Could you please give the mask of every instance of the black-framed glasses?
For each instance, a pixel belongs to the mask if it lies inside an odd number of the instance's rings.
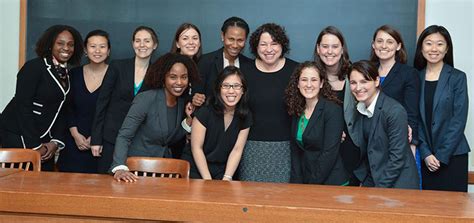
[[[229,90],[231,88],[235,90],[240,90],[244,87],[243,86],[242,84],[227,84],[225,83],[221,85],[221,88],[227,90]]]

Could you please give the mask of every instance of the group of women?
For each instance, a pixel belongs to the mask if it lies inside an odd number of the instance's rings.
[[[467,191],[468,146],[464,131],[467,119],[468,103],[466,75],[453,67],[453,48],[450,35],[444,27],[435,25],[426,28],[419,37],[415,54],[414,68],[407,65],[407,53],[400,32],[387,25],[379,27],[373,35],[370,59],[351,63],[347,45],[341,32],[334,26],[325,27],[317,37],[313,60],[299,64],[287,57],[290,49],[290,41],[283,27],[273,23],[263,24],[250,34],[248,24],[241,18],[231,17],[224,22],[221,29],[222,48],[202,56],[201,33],[195,25],[186,23],[178,27],[170,51],[152,63],[150,58],[159,46],[158,36],[152,28],[140,25],[132,35],[132,44],[135,54],[133,58],[108,62],[111,47],[108,34],[101,30],[90,31],[83,44],[80,34],[71,26],[57,25],[47,29],[36,45],[37,58],[27,62],[18,74],[16,94],[2,113],[0,131],[4,147],[32,148],[41,153],[44,169],[53,171],[55,151],[60,150],[57,166],[60,171],[98,173],[113,173],[115,179],[130,182],[138,179],[125,164],[128,156],[147,156],[185,159],[191,163],[191,178],[344,185],[418,189],[421,181],[424,189]],[[254,60],[241,55],[249,35],[249,44]],[[83,51],[89,60],[87,64],[71,69],[79,64]]]

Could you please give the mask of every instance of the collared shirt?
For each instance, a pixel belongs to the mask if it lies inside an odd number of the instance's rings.
[[[380,93],[380,91],[378,91],[374,99],[368,107],[367,108],[363,102],[359,102],[357,105],[357,109],[361,114],[370,118],[372,117],[374,113],[375,107],[378,97]]]
[[[223,64],[224,62],[223,66],[224,68],[230,65],[230,64],[229,60],[225,58],[225,53],[223,53]],[[240,68],[239,57],[237,57],[234,61],[234,66],[238,68]]]

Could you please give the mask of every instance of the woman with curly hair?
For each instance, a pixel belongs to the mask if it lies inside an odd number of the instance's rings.
[[[183,140],[187,133],[186,126],[190,126],[192,122],[191,115],[194,109],[191,103],[185,104],[183,95],[188,89],[189,83],[198,79],[198,70],[196,65],[191,58],[183,55],[172,53],[167,53],[150,66],[149,70],[145,78],[144,83],[150,90],[142,92],[135,97],[126,117],[118,133],[115,143],[115,147],[111,169],[115,179],[129,182],[137,180],[137,176],[130,172],[126,164],[127,157],[132,156],[160,157],[171,158],[173,145]]]
[[[292,117],[291,134],[291,183],[297,183],[335,185],[347,185],[349,176],[344,167],[339,149],[344,123],[342,116],[342,109],[337,103],[337,99],[329,84],[321,71],[323,68],[320,63],[307,61],[299,65],[293,73],[286,91],[286,101],[288,112]]]
[[[289,40],[283,27],[273,23],[268,23],[259,27],[251,36],[249,40],[251,51],[256,58],[254,62],[247,64],[242,64],[241,70],[246,76],[248,87],[249,99],[249,104],[253,114],[253,123],[243,155],[240,167],[241,180],[271,182],[289,182],[290,178],[290,169],[291,165],[290,156],[290,127],[291,121],[290,117],[287,113],[284,98],[285,90],[292,72],[297,65],[295,61],[285,57],[289,50]]]

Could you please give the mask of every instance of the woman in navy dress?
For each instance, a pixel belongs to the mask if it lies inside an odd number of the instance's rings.
[[[91,129],[95,111],[96,103],[103,78],[108,67],[106,60],[110,53],[110,43],[108,33],[102,30],[95,30],[90,32],[85,39],[86,52],[89,59],[89,63],[83,66],[71,70],[71,99],[68,110],[68,115],[69,133],[66,139],[66,145],[65,149],[61,151],[58,163],[58,167],[60,171],[69,172],[97,173],[97,158],[93,156],[90,150],[90,141]]]

